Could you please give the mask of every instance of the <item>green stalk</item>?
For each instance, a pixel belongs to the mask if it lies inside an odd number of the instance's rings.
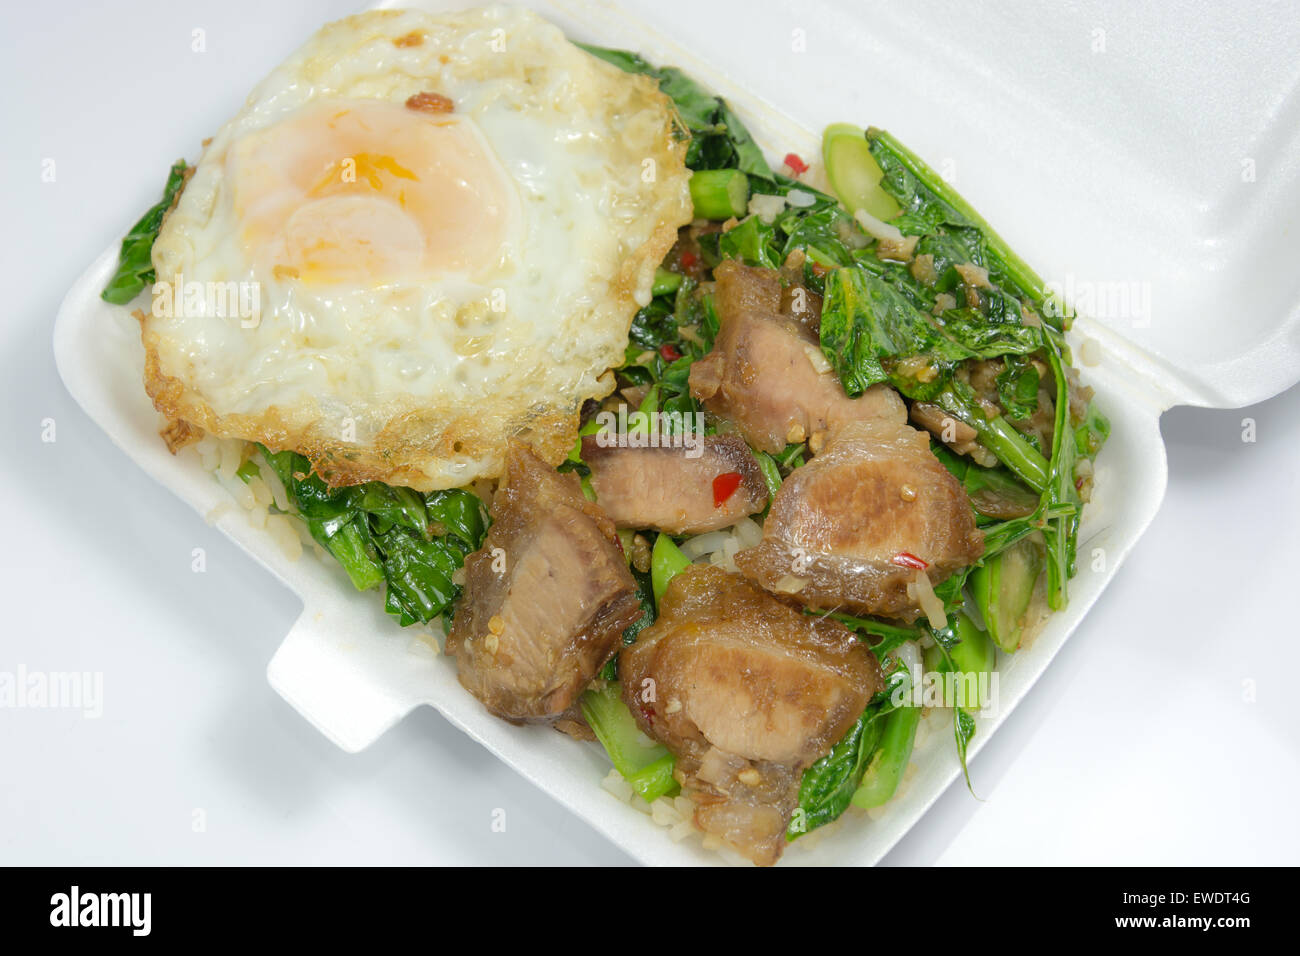
[[[675,758],[670,752],[637,771],[624,775],[628,782],[639,795],[649,803],[659,797],[675,793],[679,786],[674,776]]]
[[[651,560],[651,577],[656,606],[660,605],[667,587],[672,578],[686,569],[691,563],[680,550],[669,535],[660,533],[656,539],[652,549]]]
[[[745,215],[749,196],[749,178],[738,169],[696,171],[691,175],[689,187],[696,218],[715,220],[724,220]]]
[[[905,642],[921,639],[924,634],[920,629],[912,625],[893,624],[871,619],[853,616],[842,612],[825,612],[806,611],[806,613],[829,617],[844,624],[856,632],[869,635],[881,639],[871,647],[879,659]]]
[[[864,809],[883,806],[894,796],[909,761],[922,711],[921,707],[905,706],[897,709],[884,718],[885,722],[875,754],[852,798],[852,804]]]
[[[981,442],[1004,464],[1031,488],[1041,494],[1047,489],[1050,472],[1049,462],[1023,436],[1000,416],[987,417],[984,411],[965,399],[949,385],[934,400],[940,407],[977,431]]]
[[[963,675],[972,675],[963,681],[963,686],[969,689],[973,684],[975,700],[956,700],[957,705],[980,709],[988,702],[982,699],[980,692],[980,676],[990,674],[996,666],[996,649],[993,642],[986,633],[978,628],[970,617],[964,613],[959,613],[955,615],[954,632],[959,641],[948,651],[955,671]]]
[[[899,204],[880,187],[882,172],[872,155],[863,129],[849,124],[839,123],[828,126],[824,132],[822,146],[823,164],[833,192],[851,214],[862,209],[879,220],[888,221],[900,212]]]
[[[643,799],[650,802],[673,791],[678,785],[672,774],[675,763],[673,755],[664,747],[656,743],[641,732],[631,712],[623,701],[618,684],[611,683],[599,690],[588,690],[581,697],[581,707],[584,717],[609,756],[613,765]]]
[[[683,278],[682,274],[658,267],[656,271],[652,289],[652,296],[668,295],[675,292],[681,285]]]
[[[971,595],[993,641],[1005,652],[1012,653],[1018,649],[1023,632],[1023,621],[1044,563],[1039,546],[1034,541],[1021,540],[987,560],[972,572],[969,578]]]
[[[1052,611],[1062,610],[1068,603],[1068,578],[1072,577],[1079,519],[1078,514],[1079,496],[1074,484],[1074,472],[1077,455],[1074,433],[1069,424],[1069,390],[1063,361],[1056,344],[1045,336],[1046,351],[1056,383],[1056,400],[1053,445],[1050,469],[1051,478],[1046,497],[1052,505],[1075,505],[1074,512],[1049,521],[1044,533],[1048,551],[1047,572],[1047,600]]]
[[[627,430],[628,435],[647,433],[651,432],[651,423],[652,417],[659,409],[659,400],[662,383],[657,383],[650,388],[632,417]]]

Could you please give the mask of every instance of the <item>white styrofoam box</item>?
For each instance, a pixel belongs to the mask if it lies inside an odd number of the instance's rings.
[[[1300,26],[1289,20],[1258,36],[1241,32],[1250,21],[1240,5],[1162,35],[1159,7],[1086,3],[1000,12],[960,1],[904,7],[796,3],[751,16],[731,4],[698,5],[691,18],[663,22],[643,0],[619,7],[590,0],[534,0],[531,4],[577,39],[635,49],[655,61],[679,65],[728,98],[770,156],[819,154],[819,129],[833,120],[885,126],[955,179],[962,192],[1044,276],[1106,314],[1077,321],[1073,339],[1095,339],[1100,363],[1080,369],[1112,423],[1112,437],[1097,463],[1096,496],[1086,511],[1070,607],[1054,617],[1031,647],[1001,661],[1000,713],[980,720],[972,758],[1042,673],[1150,523],[1165,493],[1166,469],[1158,416],[1173,404],[1235,405],[1264,399],[1300,379],[1300,270],[1289,267],[1287,236],[1300,201],[1294,65],[1284,69]],[[357,594],[340,569],[309,555],[291,563],[191,456],[172,457],[157,436],[158,418],[143,391],[138,326],[124,309],[103,304],[98,293],[116,266],[116,245],[94,262],[64,299],[53,341],[60,374],[79,404],[136,463],[216,525],[301,597],[305,609],[268,666],[269,682],[302,714],[345,751],[362,750],[418,705],[431,706],[638,859],[650,863],[718,862],[694,840],[674,844],[646,815],[615,800],[598,785],[609,768],[603,753],[542,727],[515,727],[491,716],[459,686],[451,660],[416,654],[371,593]],[[795,846],[786,863],[875,863],[960,773],[951,745],[924,747],[916,756],[919,772],[879,819],[849,813],[810,848]],[[404,4],[452,10],[465,2]],[[1129,290],[1127,308],[1107,298]]]

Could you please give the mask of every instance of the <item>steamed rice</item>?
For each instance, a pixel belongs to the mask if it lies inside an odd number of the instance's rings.
[[[204,516],[208,524],[215,524],[236,506],[243,510],[250,526],[265,532],[289,561],[297,561],[308,548],[323,557],[327,553],[312,538],[304,522],[289,517],[292,511],[285,488],[277,475],[264,460],[254,444],[238,439],[221,439],[205,434],[201,439],[179,452],[194,455],[203,469],[211,474],[231,498],[209,510]],[[248,461],[257,466],[257,473],[246,482],[238,475],[238,471]]]

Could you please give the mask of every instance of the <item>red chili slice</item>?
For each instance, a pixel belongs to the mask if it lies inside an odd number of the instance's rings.
[[[899,566],[919,570],[926,570],[930,566],[927,562],[914,555],[909,552],[903,551],[895,555],[892,559],[892,563]]]
[[[796,175],[800,175],[807,171],[809,167],[797,154],[789,153],[784,158],[784,162]]]
[[[682,357],[682,353],[671,343],[664,343],[659,347],[659,351],[662,357],[667,361],[675,361]]]
[[[699,262],[697,255],[693,252],[689,250],[684,250],[680,256],[680,263],[683,268],[690,269],[694,267]]]
[[[739,472],[729,472],[718,475],[712,483],[715,507],[721,507],[735,492],[741,483],[742,477]]]

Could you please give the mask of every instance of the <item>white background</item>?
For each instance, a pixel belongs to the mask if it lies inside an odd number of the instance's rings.
[[[339,753],[265,684],[264,666],[299,611],[296,599],[125,459],[76,407],[58,380],[50,348],[51,324],[62,295],[82,269],[157,197],[166,168],[234,112],[254,82],[322,22],[354,10],[350,0],[308,3],[221,0],[6,6],[0,29],[3,155],[0,353],[0,596],[0,670],[102,671],[105,713],[95,720],[70,711],[0,709],[0,863],[627,863],[629,858],[425,708],[358,757]],[[1300,390],[1237,412],[1175,409],[1163,418],[1171,471],[1167,503],[1130,560],[1039,684],[972,766],[979,801],[955,786],[887,858],[888,864],[1300,862],[1300,823],[1293,806],[1300,784],[1300,726],[1294,705],[1300,634],[1292,604],[1300,590]],[[206,549],[207,572],[191,572],[192,549]],[[1241,441],[1245,417],[1256,422],[1257,442]],[[41,442],[44,419],[55,420],[57,441]],[[506,833],[489,826],[496,808],[506,810]],[[205,30],[206,53],[191,50],[195,28]],[[55,160],[55,182],[40,177],[46,159]]]

